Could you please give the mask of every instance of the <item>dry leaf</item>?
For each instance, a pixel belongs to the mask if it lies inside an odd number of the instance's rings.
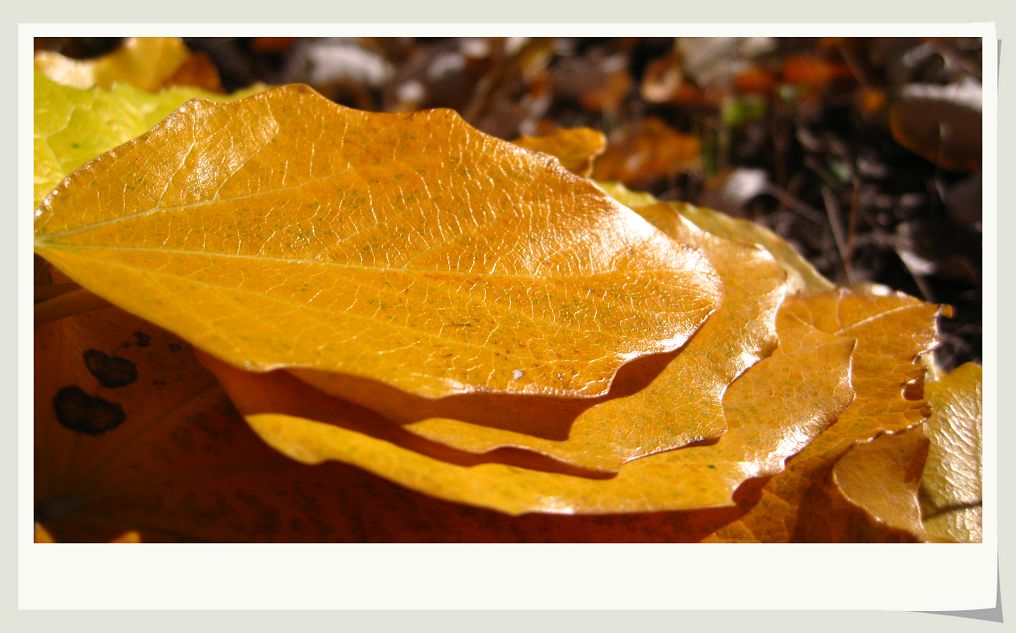
[[[982,417],[981,366],[968,362],[936,381],[929,382],[924,389],[933,413],[925,425],[931,445],[921,484],[922,509],[926,530],[935,537],[963,542],[981,542],[981,493]]]
[[[515,140],[515,144],[530,150],[542,152],[558,158],[563,166],[570,171],[580,176],[589,176],[592,170],[594,158],[604,152],[606,144],[606,138],[599,131],[583,127],[568,129],[558,129],[548,134],[537,136],[523,136]]]
[[[914,84],[904,87],[900,96],[890,106],[889,117],[892,134],[897,142],[920,156],[949,170],[973,172],[981,168],[982,156],[982,92],[980,84],[972,81],[944,86],[929,84]]]
[[[856,338],[857,346],[853,357],[852,380],[857,396],[835,423],[788,463],[787,469],[767,482],[754,498],[742,505],[740,514],[710,536],[710,540],[744,540],[770,542],[803,541],[837,542],[863,540],[865,534],[852,532],[857,527],[830,498],[826,486],[833,465],[854,443],[869,440],[880,433],[904,430],[921,422],[928,412],[927,403],[907,387],[922,384],[924,369],[918,359],[937,345],[936,318],[940,308],[899,293],[880,295],[862,294],[842,289],[835,292],[787,299],[782,310],[828,333]]]
[[[918,491],[929,445],[923,426],[919,425],[895,434],[885,434],[852,447],[839,460],[832,470],[832,483],[844,499],[865,512],[877,526],[906,532],[923,541],[926,537],[921,518]]]
[[[621,368],[608,394],[597,400],[467,396],[428,401],[378,384],[341,375],[297,374],[313,386],[376,411],[421,437],[472,453],[485,453],[505,446],[526,449],[587,470],[617,472],[625,462],[723,435],[726,430],[722,401],[728,385],[776,346],[775,316],[787,292],[783,271],[765,251],[720,238],[697,229],[665,203],[635,208],[644,217],[677,242],[704,252],[719,274],[725,291],[722,305],[679,353],[658,356]]]
[[[138,37],[126,39],[118,49],[99,58],[86,60],[76,60],[51,51],[40,51],[35,54],[35,69],[56,82],[81,89],[95,87],[111,88],[118,83],[125,83],[153,92],[158,91],[189,57],[190,52],[180,38],[170,37]]]
[[[495,509],[510,514],[540,512],[561,514],[639,512],[731,505],[733,492],[743,480],[779,471],[785,459],[799,450],[832,421],[850,399],[849,372],[852,341],[823,335],[793,317],[780,320],[781,347],[770,357],[758,363],[731,386],[724,401],[729,430],[717,443],[661,453],[626,464],[615,478],[597,479],[523,467],[446,451],[433,458],[434,448],[371,412],[311,388],[283,372],[258,374],[240,371],[208,357],[207,362],[254,429],[275,449],[306,464],[334,460],[356,465],[409,488],[447,500]]]
[[[700,252],[677,245],[592,184],[563,170],[555,161],[474,131],[452,112],[439,110],[408,114],[369,114],[334,105],[304,86],[286,86],[228,105],[193,100],[145,135],[110,152],[74,173],[39,207],[35,227],[36,251],[87,289],[234,364],[256,371],[293,367],[354,374],[427,396],[476,391],[592,396],[605,393],[618,367],[638,356],[671,350],[683,344],[717,306],[720,294],[718,277]]]

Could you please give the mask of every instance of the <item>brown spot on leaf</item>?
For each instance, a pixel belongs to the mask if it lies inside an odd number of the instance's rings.
[[[90,349],[83,352],[83,359],[86,367],[91,374],[96,377],[103,386],[109,388],[119,388],[132,384],[137,380],[138,374],[136,365],[128,359],[117,356],[111,356],[99,350]]]
[[[135,345],[139,347],[148,347],[151,343],[151,336],[144,333],[139,330],[133,333],[134,341]]]
[[[52,401],[58,421],[65,427],[73,431],[96,436],[116,428],[126,420],[126,415],[121,405],[101,398],[91,396],[76,386],[68,386],[59,390]]]

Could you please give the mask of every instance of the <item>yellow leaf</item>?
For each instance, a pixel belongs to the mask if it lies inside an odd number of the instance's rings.
[[[110,149],[142,134],[188,100],[198,98],[221,100],[243,98],[261,89],[257,87],[226,97],[191,88],[175,87],[153,94],[126,84],[119,84],[107,90],[102,88],[79,89],[55,82],[37,71],[34,78],[34,206],[38,207],[44,197],[75,169]]]
[[[171,77],[191,54],[181,39],[172,37],[127,38],[118,49],[97,59],[76,60],[51,51],[40,51],[35,54],[35,69],[56,82],[82,89],[97,86],[109,89],[118,83],[127,83],[152,92],[159,90],[167,79]]]
[[[833,484],[845,499],[863,511],[878,525],[912,534],[915,538],[923,540],[926,536],[922,523],[918,492],[921,481],[921,472],[928,454],[928,440],[921,425],[897,433],[881,435],[869,441],[857,444],[846,452],[835,465],[832,472]]]
[[[193,100],[145,135],[106,154],[71,175],[36,211],[35,251],[93,293],[175,333],[224,360],[254,372],[289,367],[355,374],[430,397],[473,391],[589,396],[605,393],[618,367],[638,356],[672,350],[684,343],[718,305],[721,292],[716,274],[701,252],[676,244],[589,182],[564,171],[557,162],[477,132],[452,112],[439,110],[406,114],[371,114],[336,106],[305,86],[286,86],[226,105]]]
[[[485,453],[504,446],[527,449],[588,470],[617,472],[625,462],[722,435],[727,430],[722,401],[729,384],[776,346],[775,315],[786,294],[785,274],[765,251],[720,238],[697,229],[665,203],[635,209],[676,242],[701,250],[715,267],[724,285],[723,303],[681,351],[627,365],[617,374],[609,395],[592,402],[561,399],[466,396],[427,401],[374,383],[341,376],[301,376],[318,388],[371,409],[424,438],[473,453]]]
[[[796,292],[814,293],[831,291],[835,285],[823,276],[787,242],[764,226],[745,220],[736,218],[715,210],[677,201],[668,203],[678,212],[700,228],[718,236],[764,247],[780,264],[788,275],[791,288]],[[619,183],[597,183],[610,195],[623,204],[633,208],[660,202],[648,193],[631,191]]]
[[[517,145],[530,150],[542,152],[558,158],[563,166],[570,171],[580,176],[590,176],[594,159],[604,151],[607,141],[601,132],[588,128],[582,127],[570,129],[559,129],[549,134],[537,136],[531,136],[525,135],[513,141]]]
[[[626,464],[614,478],[599,479],[539,470],[463,454],[450,453],[420,440],[372,412],[309,387],[284,372],[261,374],[244,372],[208,357],[206,361],[257,433],[280,452],[308,464],[333,460],[353,464],[412,489],[443,499],[516,514],[535,512],[570,514],[640,512],[732,505],[732,493],[743,480],[779,472],[785,459],[799,450],[826,427],[850,400],[849,371],[852,341],[821,334],[793,317],[780,319],[781,345],[772,356],[756,364],[730,387],[725,400],[729,431],[714,444],[663,452]]]
[[[789,541],[793,540],[834,542],[860,540],[864,534],[851,533],[852,526],[830,500],[825,484],[836,461],[857,442],[866,441],[883,432],[900,431],[920,423],[927,414],[927,403],[907,387],[922,383],[924,372],[918,357],[929,352],[937,343],[936,318],[940,308],[899,293],[882,295],[860,294],[841,289],[836,292],[789,298],[782,309],[823,332],[856,338],[852,375],[856,398],[831,426],[788,463],[787,469],[767,482],[756,498],[743,505],[741,515],[711,536],[711,540]]]
[[[936,381],[929,382],[925,387],[925,393],[931,408],[931,415],[926,424],[926,431],[931,444],[921,483],[925,528],[935,537],[964,542],[980,542],[981,535],[982,375],[981,366],[968,362]]]

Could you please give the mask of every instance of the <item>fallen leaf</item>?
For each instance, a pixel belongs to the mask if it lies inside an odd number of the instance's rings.
[[[981,495],[982,415],[981,366],[968,362],[938,380],[926,384],[925,393],[931,407],[931,415],[925,426],[931,444],[921,483],[924,525],[929,533],[939,538],[963,542],[981,542]]]
[[[982,157],[982,90],[980,84],[970,81],[943,86],[930,84],[912,84],[904,87],[899,97],[891,103],[889,111],[890,128],[895,141],[925,159],[950,170],[973,172],[980,169]]]
[[[222,85],[218,70],[211,58],[204,51],[190,55],[163,83],[163,87],[178,86],[193,87],[220,94],[225,92]]]
[[[599,181],[618,181],[628,184],[647,183],[699,167],[701,143],[698,137],[676,131],[658,118],[652,117],[642,120],[621,132],[618,138],[612,138],[605,152],[595,161],[592,176]]]
[[[728,386],[751,365],[770,353],[776,344],[775,316],[787,292],[782,268],[763,250],[720,238],[698,229],[665,203],[635,209],[676,243],[688,245],[704,253],[720,275],[724,291],[723,303],[679,353],[656,356],[621,368],[608,395],[596,400],[469,396],[427,400],[376,383],[333,374],[296,374],[314,387],[376,411],[420,437],[472,453],[486,453],[506,446],[536,452],[567,464],[594,471],[615,472],[630,461],[697,442],[717,438],[727,430],[722,401]]]
[[[840,289],[834,292],[790,297],[781,309],[824,332],[856,338],[857,344],[853,357],[852,378],[857,397],[832,425],[789,462],[786,469],[765,483],[756,496],[741,507],[740,516],[734,517],[708,538],[715,541],[743,540],[769,542],[805,541],[842,542],[865,540],[865,534],[853,531],[856,527],[830,497],[826,485],[835,462],[857,442],[864,442],[881,433],[900,431],[920,423],[928,414],[927,403],[907,387],[921,384],[925,370],[918,359],[937,344],[936,317],[940,308],[900,293],[866,294]]]
[[[832,471],[832,483],[844,499],[866,513],[878,526],[909,533],[919,540],[926,540],[926,534],[922,522],[918,493],[929,444],[921,425],[893,434],[884,434],[850,448],[837,462]]]
[[[35,55],[35,69],[56,82],[82,89],[96,86],[110,88],[119,83],[126,83],[153,92],[163,87],[166,80],[171,77],[190,56],[190,52],[180,38],[170,37],[137,37],[126,39],[119,48],[108,54],[94,59],[82,60],[73,59],[51,51],[38,51]]]
[[[256,432],[270,445],[291,458],[311,464],[333,460],[355,465],[409,488],[438,498],[514,514],[537,512],[560,514],[642,512],[731,505],[734,490],[746,479],[779,472],[785,459],[797,452],[832,421],[853,395],[849,382],[852,341],[821,334],[793,317],[780,318],[781,345],[771,357],[757,363],[729,388],[724,401],[729,431],[715,443],[660,453],[626,464],[614,478],[598,479],[522,467],[462,454],[457,457],[445,450],[440,459],[424,453],[428,447],[402,429],[367,410],[304,385],[285,372],[261,374],[244,372],[209,357],[204,359]]]
[[[558,158],[563,166],[570,171],[580,176],[589,176],[592,170],[594,158],[603,152],[607,141],[601,132],[592,129],[584,128],[559,129],[545,135],[535,136],[524,135],[512,142],[526,149],[542,152]]]
[[[223,100],[243,98],[262,88],[256,87],[225,97],[190,88],[171,88],[153,94],[126,84],[119,84],[108,90],[102,88],[80,89],[55,82],[37,71],[34,77],[34,204],[36,209],[44,198],[72,171],[110,149],[142,134],[188,100],[196,98]]]
[[[143,136],[108,153],[72,174],[38,209],[35,226],[36,251],[84,287],[116,305],[175,332],[198,347],[252,372],[288,367],[354,374],[429,397],[476,391],[588,396],[604,394],[619,366],[639,356],[672,350],[683,344],[717,306],[721,293],[715,272],[700,251],[678,245],[588,181],[568,173],[555,161],[477,132],[449,110],[403,114],[370,114],[337,106],[302,85],[272,89],[231,105],[193,100]]]

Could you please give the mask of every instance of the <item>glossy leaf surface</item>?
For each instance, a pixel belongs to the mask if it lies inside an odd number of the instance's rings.
[[[931,444],[921,483],[925,529],[936,537],[963,542],[979,542],[981,538],[982,466],[982,368],[978,365],[968,362],[941,378],[926,385],[925,392],[931,407],[931,415],[926,424],[926,431]]]
[[[779,471],[787,459],[830,423],[850,399],[849,372],[852,341],[826,336],[792,318],[781,320],[781,347],[769,358],[757,364],[732,385],[725,399],[729,430],[716,443],[657,454],[629,463],[612,479],[597,479],[500,463],[495,455],[485,459],[430,445],[371,412],[311,388],[283,372],[260,374],[241,371],[209,358],[208,363],[253,428],[273,447],[293,458],[310,464],[333,460],[356,465],[409,488],[447,500],[495,509],[510,514],[537,512],[564,514],[638,512],[731,505],[733,491],[743,480]]]
[[[220,99],[235,99],[249,96],[252,91],[245,91],[226,97],[193,88],[177,87],[151,93],[127,84],[119,84],[109,89],[100,88],[82,89],[57,83],[37,71],[34,78],[34,206],[38,207],[44,197],[75,169],[110,149],[144,133],[187,101],[194,98]]]
[[[376,384],[339,375],[296,374],[323,391],[359,403],[402,425],[413,434],[472,453],[485,453],[501,447],[523,448],[584,469],[617,472],[625,462],[722,435],[727,429],[721,400],[731,382],[776,346],[775,315],[786,294],[785,274],[765,251],[717,237],[696,228],[666,204],[635,208],[651,223],[678,243],[694,247],[704,253],[719,273],[725,291],[722,305],[681,351],[629,364],[619,372],[608,396],[591,401],[540,398],[454,397],[428,402]]]
[[[477,132],[448,110],[405,114],[370,114],[336,106],[304,86],[286,86],[229,105],[192,101],[144,136],[109,153],[73,175],[40,208],[35,225],[36,251],[85,287],[117,305],[176,332],[194,344],[238,366],[259,372],[289,366],[355,374],[427,396],[476,391],[593,396],[605,393],[619,365],[638,356],[671,350],[684,343],[718,305],[721,292],[715,271],[701,253],[675,244],[638,216],[550,160]]]

